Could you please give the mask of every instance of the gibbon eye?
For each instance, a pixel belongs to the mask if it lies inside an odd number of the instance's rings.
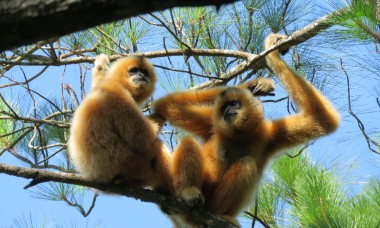
[[[134,67],[130,69],[129,72],[130,73],[136,73],[140,70],[139,69],[138,67]]]
[[[147,69],[144,69],[140,71],[147,77],[149,76],[149,73]]]
[[[235,100],[231,100],[230,103],[231,106],[236,106],[237,105],[237,101]]]

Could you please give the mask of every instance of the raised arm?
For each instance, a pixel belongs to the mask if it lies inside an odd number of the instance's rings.
[[[211,135],[212,123],[211,119],[212,113],[212,108],[211,104],[217,95],[226,89],[219,88],[206,91],[197,91],[173,93],[159,99],[154,102],[154,112],[159,114],[169,121],[170,124],[188,131],[205,139],[209,138]]]
[[[267,55],[266,59],[269,66],[283,85],[289,95],[300,111],[300,113],[276,120],[266,122],[266,124],[270,140],[268,150],[269,154],[287,147],[293,146],[302,143],[306,142],[312,139],[326,135],[335,131],[339,125],[340,116],[336,109],[331,104],[320,92],[307,81],[293,70],[280,58],[278,49]],[[286,38],[286,36],[277,34],[270,34],[265,41],[265,50],[276,44],[280,40]]]
[[[154,102],[154,111],[168,120],[170,124],[184,129],[196,135],[201,136],[204,140],[210,137],[212,133],[212,107],[216,98],[224,91],[225,91],[227,87],[220,87],[216,88],[197,91],[188,91],[173,93],[159,99]],[[270,94],[275,88],[273,81],[268,78],[258,78],[248,82],[237,86],[237,87],[250,89],[255,96],[264,96]]]

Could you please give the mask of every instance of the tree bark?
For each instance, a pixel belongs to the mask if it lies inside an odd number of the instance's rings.
[[[78,0],[74,1],[68,0],[31,0],[27,1],[21,0],[2,0],[0,3],[0,23],[1,27],[0,44],[0,51],[7,50],[16,47],[33,43],[38,41],[61,36],[101,24],[119,20],[151,12],[179,6],[194,6],[215,5],[219,7],[223,4],[232,3],[234,0],[193,0],[189,1],[177,0],[141,0],[137,1],[127,0]]]

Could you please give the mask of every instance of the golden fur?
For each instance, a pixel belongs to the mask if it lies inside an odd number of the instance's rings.
[[[296,105],[300,109],[300,113],[275,120],[265,120],[261,102],[253,96],[250,90],[244,89],[255,83],[255,81],[230,89],[221,88],[190,92],[183,92],[169,95],[156,101],[155,106],[155,111],[163,116],[173,125],[187,130],[203,138],[204,143],[201,147],[192,137],[186,137],[181,141],[173,155],[173,178],[177,196],[186,200],[187,204],[202,206],[211,213],[235,224],[240,227],[236,217],[243,207],[250,203],[251,197],[256,189],[265,168],[269,160],[276,152],[325,135],[335,131],[339,125],[340,117],[337,111],[323,95],[301,76],[287,66],[285,62],[279,57],[279,51],[273,51],[266,58],[268,66],[272,69]],[[199,227],[197,223],[183,214],[179,213],[170,216],[176,227]],[[265,49],[269,48],[286,36],[276,34],[272,34],[265,39]],[[229,118],[230,113],[237,116]]]
[[[147,58],[128,57],[117,60],[107,72],[95,72],[95,76],[103,75],[104,79],[95,82],[91,91],[75,112],[71,125],[69,143],[70,156],[76,168],[83,174],[104,183],[125,181],[127,184],[139,187],[153,187],[153,189],[164,188],[168,193],[173,192],[171,172],[171,156],[170,152],[163,142],[156,137],[166,119],[155,113],[149,117],[142,114],[139,105],[153,94],[157,78],[152,65]],[[100,69],[107,69],[109,61],[105,61],[106,55],[100,55],[95,62],[96,71]],[[132,67],[138,69],[138,73],[143,70],[149,77],[130,76]]]

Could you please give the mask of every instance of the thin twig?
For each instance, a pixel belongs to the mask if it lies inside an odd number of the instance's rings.
[[[178,72],[193,74],[200,77],[203,77],[211,79],[220,79],[220,78],[209,76],[203,75],[188,71],[184,70],[175,69],[169,68],[162,66],[153,64],[153,66],[164,69]],[[224,80],[223,78],[222,80]]]
[[[0,110],[0,113],[3,114],[7,115],[9,117],[3,116],[1,116],[0,119],[12,119],[20,121],[24,123],[44,124],[45,124],[62,128],[68,128],[70,127],[70,123],[65,122],[61,121],[51,120],[47,120],[35,118],[31,118],[27,117],[16,116],[11,113],[6,111]]]
[[[48,160],[52,157],[54,156],[63,150],[67,148],[67,146],[65,146],[63,147],[57,151],[55,152],[54,153],[43,160],[36,163],[36,165],[37,165]]]
[[[40,147],[36,146],[33,146],[32,143],[34,140],[37,134],[37,126],[34,126],[34,134],[28,144],[28,147],[35,150],[41,150],[54,147],[61,146],[67,146],[67,144],[59,143],[49,145]]]
[[[112,48],[102,44],[101,39],[90,29],[88,29],[89,32],[93,34],[98,41],[98,44],[105,48],[110,50],[113,51],[113,52],[123,56],[124,54],[121,53]]]
[[[305,149],[311,145],[313,145],[316,141],[317,140],[313,140],[313,141],[304,145],[295,155],[291,155],[288,153],[286,153],[287,156],[291,158],[294,158],[300,155]]]
[[[21,83],[21,84],[25,84],[30,82],[38,77],[44,73],[45,71],[49,66],[45,66],[40,72],[26,81],[24,82],[11,83],[3,85],[0,86],[0,88],[3,88],[11,86],[18,85]]]
[[[169,32],[175,39],[183,45],[187,47],[189,49],[193,49],[190,46],[185,43],[170,29],[160,18],[155,15],[151,13],[149,13],[149,14],[161,23]],[[176,29],[175,25],[174,26]]]
[[[286,13],[288,7],[291,1],[292,0],[289,0],[285,2],[285,6],[284,10],[282,14],[281,21],[285,34],[288,35],[287,31],[285,27],[284,20]]]
[[[244,211],[244,213],[252,217],[253,218],[254,218],[258,221],[266,228],[272,228],[268,225],[270,224],[268,224],[262,220],[261,219],[250,212],[248,211]]]
[[[251,228],[254,228],[255,224],[258,211],[258,195],[256,195],[255,200],[255,208],[254,213],[255,217],[253,217],[252,222]]]
[[[4,75],[2,76],[7,78],[7,79],[12,81],[15,82],[23,87],[29,91],[36,93],[36,94],[42,98],[47,101],[53,106],[63,115],[67,115],[65,114],[64,114],[58,106],[51,101],[45,97],[43,96],[39,93],[31,89],[26,87],[22,84],[21,83],[14,80]]]
[[[54,165],[36,165],[28,159],[18,154],[17,153],[14,149],[9,149],[8,151],[14,156],[19,159],[29,164],[32,168],[39,169],[53,169],[61,171],[67,173],[75,173],[78,171],[74,170],[71,170],[67,169]]]
[[[159,24],[153,23],[149,21],[143,17],[141,16],[137,16],[146,22],[151,25],[158,26],[162,26],[163,28],[163,25]]]
[[[110,36],[102,30],[100,28],[96,27],[94,28],[101,33],[103,35],[110,39],[121,49],[127,53],[129,53],[130,49],[128,49],[124,47],[118,42],[115,40]]]
[[[161,134],[164,138],[166,142],[167,142],[170,147],[170,148],[173,152],[173,147],[170,143],[170,141],[168,140],[163,132],[161,132]]]
[[[22,72],[26,82],[27,82],[26,84],[28,92],[29,93],[31,97],[33,102],[34,118],[37,118],[36,109],[36,105],[34,97],[30,91],[29,82],[28,84],[27,79],[25,73],[20,65],[19,68],[20,68]]]
[[[163,45],[166,52],[168,52],[166,47],[165,38],[164,36],[163,39]],[[169,62],[171,65],[174,70],[174,65],[172,63],[170,59],[170,58],[169,54],[167,57],[168,57]]]
[[[347,80],[348,97],[349,113],[357,120],[358,126],[361,131],[367,142],[368,148],[375,153],[380,155],[380,152],[377,151],[373,149],[372,148],[370,143],[372,143],[378,147],[380,147],[380,144],[379,144],[374,141],[366,134],[364,125],[361,121],[353,112],[351,108],[350,92],[349,77],[347,73],[343,67],[342,60],[341,58],[340,60],[341,64],[341,68],[344,73],[345,73]]]
[[[31,128],[27,130],[11,143],[7,146],[3,148],[0,152],[0,156],[6,151],[13,148],[17,143],[33,130],[33,127],[31,127]],[[61,115],[61,112],[56,112],[52,114],[51,114],[43,119],[41,120],[48,120],[54,117]],[[66,110],[65,113],[71,113],[74,111],[70,110]],[[36,125],[38,126],[42,125],[40,123]]]
[[[0,97],[5,105],[6,105],[13,114],[17,117],[20,117],[18,115],[7,102],[6,102],[1,93],[0,92]]]
[[[238,45],[230,34],[225,30],[225,32],[230,38],[233,42],[239,51],[241,51],[240,47]]]
[[[264,100],[260,102],[265,103],[267,102],[270,103],[268,102],[272,103],[276,103],[282,101],[289,98],[287,97],[289,96],[285,97],[284,97],[277,100]]]
[[[9,136],[17,133],[24,130],[31,128],[34,128],[32,127],[33,126],[29,127],[22,128],[13,132],[7,134],[1,135],[0,136],[1,138]]]

